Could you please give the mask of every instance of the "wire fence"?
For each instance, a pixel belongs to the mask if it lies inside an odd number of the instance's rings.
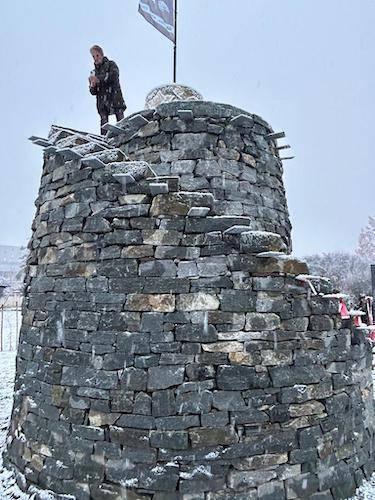
[[[16,351],[18,344],[19,334],[21,323],[21,299],[17,297],[12,297],[10,301],[6,300],[0,303],[0,353],[5,351],[9,352]]]

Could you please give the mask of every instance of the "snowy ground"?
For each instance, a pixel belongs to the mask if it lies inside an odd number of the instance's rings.
[[[15,367],[15,352],[0,352],[0,371],[1,375],[0,380],[0,500],[12,500],[16,499],[21,500],[31,500],[31,497],[21,492],[15,484],[15,480],[7,470],[3,469],[2,464],[2,452],[4,448],[7,428],[9,421],[12,408],[13,387],[13,383]],[[369,482],[366,482],[357,492],[357,496],[350,500],[375,500],[375,473]],[[53,497],[46,493],[45,498],[52,500]]]
[[[4,448],[7,428],[12,408],[13,384],[15,368],[15,352],[0,352],[0,371],[1,375],[0,380],[0,499],[25,499],[29,498],[20,491],[15,484],[15,480],[8,471],[4,470],[2,466],[2,452]]]

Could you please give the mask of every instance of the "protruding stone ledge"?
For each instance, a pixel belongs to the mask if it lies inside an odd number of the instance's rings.
[[[187,214],[188,217],[203,217],[207,216],[210,210],[210,208],[209,207],[195,206],[190,208]]]
[[[264,252],[284,252],[288,249],[279,234],[263,231],[249,231],[249,226],[236,225],[224,231],[223,236],[223,240],[242,252],[252,254],[258,254]]]
[[[241,250],[247,253],[251,253],[274,252],[282,252],[286,251],[286,246],[282,239],[280,235],[274,233],[262,231],[246,231],[241,233],[240,237],[241,243]]]
[[[155,177],[147,178],[146,181],[149,185],[152,184],[157,183],[162,184],[166,184],[168,189],[163,193],[172,192],[177,192],[179,189],[179,180],[180,180],[178,176],[153,176]],[[155,193],[155,196],[157,194],[163,194],[161,193]],[[154,194],[154,193],[151,192],[151,194]]]
[[[81,163],[86,166],[93,168],[102,168],[111,163],[118,163],[122,162],[127,159],[123,152],[119,149],[112,149],[110,150],[106,150],[89,155],[82,158]]]
[[[113,177],[124,186],[134,183],[141,180],[146,176],[147,172],[150,172],[150,167],[148,163],[144,161],[132,161],[128,162],[119,162],[111,163],[109,166]]]

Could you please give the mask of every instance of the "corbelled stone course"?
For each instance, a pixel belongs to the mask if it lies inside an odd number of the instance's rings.
[[[290,255],[290,228],[282,179],[282,169],[275,142],[266,137],[273,130],[260,118],[227,105],[199,101],[167,103],[122,120],[105,139],[53,126],[49,137],[26,271],[23,316],[17,362],[14,404],[5,464],[14,469],[23,490],[31,492],[34,487],[51,490],[57,499],[69,494],[80,500],[99,499],[207,500],[248,499],[347,498],[373,470],[374,423],[370,349],[365,339],[341,327],[337,299],[310,295],[306,264]],[[320,282],[321,290],[328,290],[329,284]]]

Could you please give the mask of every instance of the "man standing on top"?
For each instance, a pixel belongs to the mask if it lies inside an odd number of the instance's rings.
[[[126,108],[121,89],[119,79],[119,71],[118,67],[114,61],[110,61],[104,54],[103,50],[99,45],[95,45],[89,49],[94,61],[95,68],[91,73],[89,79],[89,87],[91,95],[96,95],[97,101],[97,109],[100,116],[101,130],[102,136],[106,133],[103,127],[108,121],[109,115],[115,114],[117,121],[121,120],[124,116],[124,112]]]

